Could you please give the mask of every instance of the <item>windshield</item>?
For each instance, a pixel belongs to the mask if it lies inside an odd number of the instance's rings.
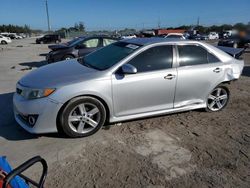
[[[99,70],[103,70],[107,69],[111,67],[132,53],[140,47],[139,45],[127,43],[125,42],[118,42],[111,44],[106,47],[102,48],[101,49],[86,56],[82,59],[82,63],[88,66]]]

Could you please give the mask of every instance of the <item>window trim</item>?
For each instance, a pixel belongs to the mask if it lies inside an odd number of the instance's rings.
[[[144,49],[138,53],[134,56],[130,58],[124,63],[115,70],[114,72],[116,75],[116,73],[121,67],[122,66],[125,64],[130,64],[128,63],[142,53],[152,48],[162,46],[172,46],[172,56],[173,54],[172,67],[170,68],[162,69],[158,70],[155,70],[143,72],[138,72],[134,75],[142,74],[146,74],[151,73],[164,71],[169,70],[175,68],[176,68],[176,64],[177,60],[176,56],[175,45],[173,44],[160,44],[158,45],[148,46]],[[132,75],[125,75],[128,76],[134,76]]]
[[[189,43],[185,43],[183,44],[175,44],[176,56],[176,63],[177,67],[186,67],[199,66],[213,64],[222,63],[221,59],[205,47],[204,46],[197,43],[187,44]],[[179,50],[178,46],[197,46],[202,48],[208,52],[209,53],[216,57],[219,61],[214,63],[208,63],[210,62],[203,64],[190,65],[180,66],[180,61]]]

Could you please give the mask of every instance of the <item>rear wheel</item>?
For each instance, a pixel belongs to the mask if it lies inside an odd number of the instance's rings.
[[[238,48],[238,44],[236,43],[234,43],[233,46],[233,48]]]
[[[70,137],[83,137],[91,135],[98,131],[104,124],[106,119],[106,111],[104,106],[100,101],[95,98],[91,97],[78,97],[76,98],[71,100],[66,106],[63,110],[60,115],[59,124],[60,122],[60,127],[65,134]]]
[[[210,112],[213,112],[222,110],[227,105],[229,98],[230,93],[229,92],[228,88],[224,86],[217,86],[209,95],[207,99],[207,106],[206,110]]]

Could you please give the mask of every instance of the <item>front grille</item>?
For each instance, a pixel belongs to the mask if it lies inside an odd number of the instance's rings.
[[[20,88],[16,88],[16,93],[20,95],[21,95],[22,91]]]

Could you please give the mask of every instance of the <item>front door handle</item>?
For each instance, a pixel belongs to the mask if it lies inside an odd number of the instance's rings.
[[[222,72],[221,71],[222,69],[217,67],[217,68],[212,71],[216,73]]]
[[[171,74],[167,74],[169,75],[164,76],[164,79],[166,79],[170,80],[176,77],[174,76],[176,75]]]

